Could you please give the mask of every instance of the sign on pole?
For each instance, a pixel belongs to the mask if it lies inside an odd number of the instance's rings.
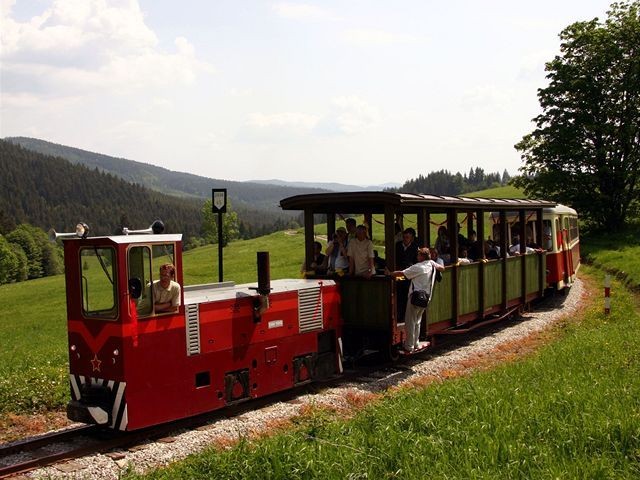
[[[226,212],[227,202],[227,189],[212,189],[212,212],[218,214],[218,257],[219,282],[223,282],[223,229],[222,214]]]
[[[227,199],[227,189],[212,189],[212,197],[213,213],[226,213]]]

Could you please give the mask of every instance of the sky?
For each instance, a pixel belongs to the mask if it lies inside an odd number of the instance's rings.
[[[573,22],[605,17],[610,2],[601,0],[473,1],[394,0],[290,1],[193,0],[0,0],[0,137],[26,136],[214,178],[230,180],[274,179],[371,185],[403,181],[441,169],[465,173],[476,166],[490,172],[517,174],[521,159],[513,145],[534,128],[532,119],[540,113],[536,90],[546,85],[544,64],[559,53],[559,32]]]

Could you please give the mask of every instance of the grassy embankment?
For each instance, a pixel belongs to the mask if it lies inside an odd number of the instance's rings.
[[[612,315],[604,316],[600,294],[604,274],[596,268],[585,266],[580,275],[596,284],[580,314],[561,322],[547,337],[547,343],[534,353],[495,368],[410,391],[390,392],[346,421],[331,412],[319,410],[295,421],[294,427],[262,440],[243,439],[229,451],[208,450],[166,469],[153,472],[149,478],[520,478],[639,478],[640,470],[640,307],[637,297],[614,281]],[[624,269],[630,279],[640,279],[640,268],[625,259],[640,255],[639,242],[621,248],[623,254],[611,250],[607,239],[595,236],[585,248],[597,265],[604,259],[611,268]]]

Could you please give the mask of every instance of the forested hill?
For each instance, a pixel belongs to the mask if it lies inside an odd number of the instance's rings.
[[[180,198],[159,193],[125,181],[110,174],[81,165],[75,165],[61,158],[40,154],[0,139],[0,229],[0,233],[5,233],[17,224],[26,223],[46,229],[53,227],[58,231],[73,231],[80,220],[90,225],[93,234],[112,234],[124,223],[131,228],[146,228],[158,217],[165,222],[167,233],[182,233],[189,237],[199,235],[202,222],[200,212],[203,200],[192,198]]]
[[[278,214],[279,217],[292,215],[292,212],[283,212],[279,207],[280,200],[286,197],[306,193],[317,193],[325,190],[308,188],[261,184],[214,179],[181,172],[177,172],[153,165],[91,152],[32,138],[22,137],[10,137],[4,139],[33,151],[64,158],[75,164],[80,164],[113,174],[129,182],[136,183],[154,190],[178,196],[187,196],[203,198],[211,198],[211,188],[227,188],[229,197],[235,210],[260,210]]]

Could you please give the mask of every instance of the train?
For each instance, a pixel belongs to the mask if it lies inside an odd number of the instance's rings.
[[[329,239],[336,230],[336,223],[344,214],[362,215],[378,248],[384,249],[388,269],[394,270],[397,215],[416,225],[419,238],[426,245],[432,245],[434,225],[445,224],[449,227],[452,257],[433,293],[420,333],[426,347],[432,347],[440,336],[463,333],[503,319],[551,291],[568,289],[579,267],[579,240],[576,211],[548,201],[516,199],[490,199],[380,192],[349,192],[301,195],[281,200],[281,208],[304,212],[304,250],[306,278],[270,280],[268,252],[258,252],[258,282],[247,284],[228,282],[184,286],[181,234],[163,233],[160,221],[145,231],[126,230],[123,235],[91,237],[85,224],[79,224],[75,233],[59,234],[64,250],[71,401],[67,404],[68,419],[120,431],[130,431],[189,417],[310,383],[343,375],[345,362],[371,351],[382,352],[393,361],[398,360],[406,333],[403,318],[403,282],[380,272],[370,278],[330,275],[314,270],[312,260],[319,219]],[[502,246],[502,257],[463,264],[457,261],[456,224],[467,224],[467,232],[476,231],[482,250],[490,237]],[[158,281],[162,265],[174,265],[174,281],[180,286],[179,305],[166,311],[154,306],[152,284]],[[510,238],[516,235],[544,245],[529,253],[523,241],[518,255],[507,255]]]

